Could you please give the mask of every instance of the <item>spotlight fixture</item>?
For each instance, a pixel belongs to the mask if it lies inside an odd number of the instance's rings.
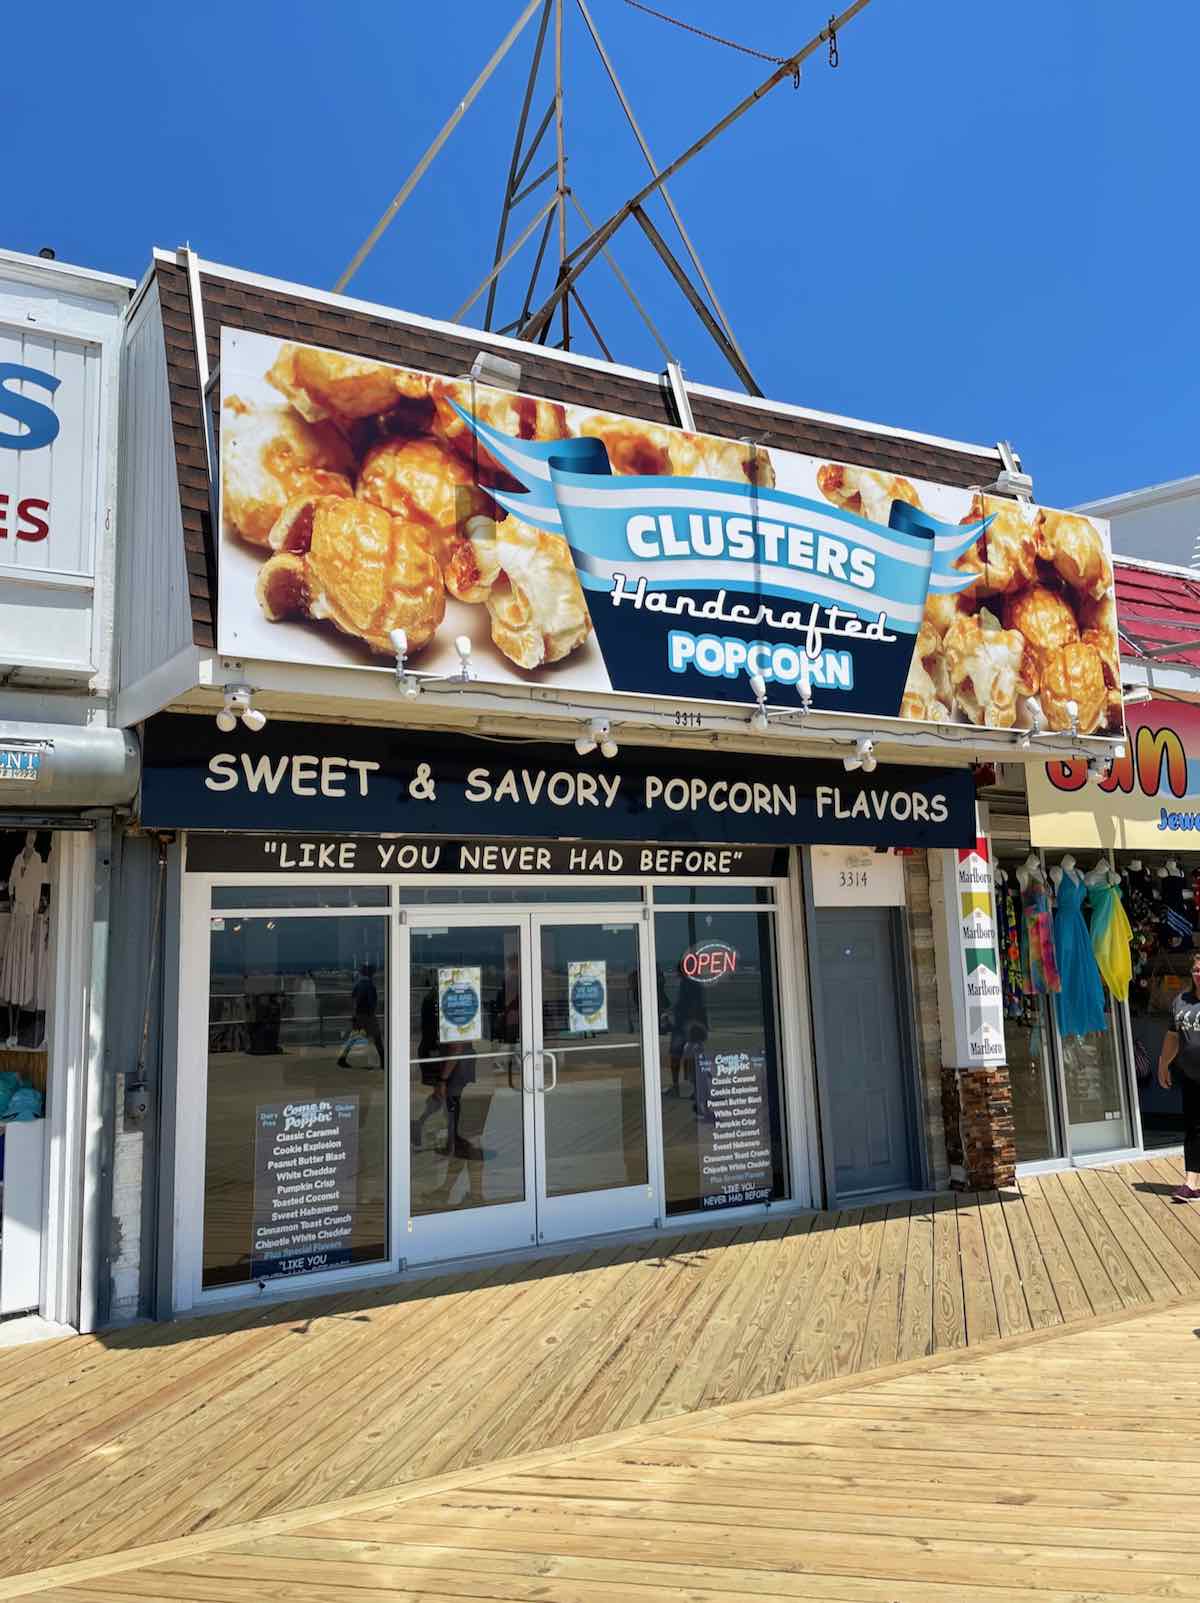
[[[455,638],[454,645],[460,661],[459,677],[465,682],[473,681],[476,675],[471,663],[472,643],[470,638],[465,635],[460,635]]]
[[[216,715],[217,726],[224,733],[234,732],[239,720],[252,732],[256,733],[262,730],[268,721],[267,715],[252,705],[253,689],[245,684],[231,684],[224,687],[224,705]]]
[[[1079,709],[1077,701],[1073,700],[1066,701],[1066,710],[1072,735],[1079,736]]]
[[[1148,685],[1122,685],[1122,694],[1125,705],[1139,705],[1147,703],[1153,699],[1153,693]]]
[[[467,635],[455,637],[454,646],[460,661],[458,671],[450,674],[418,673],[408,668],[407,661],[409,647],[407,633],[402,627],[389,631],[388,639],[395,653],[395,676],[397,685],[406,697],[414,698],[421,694],[423,686],[453,683],[467,684],[475,680],[476,674],[471,662],[472,642]]]
[[[854,755],[843,758],[843,766],[848,773],[861,769],[865,773],[872,773],[879,763],[874,751],[874,742],[866,737],[856,740]]]
[[[749,683],[757,704],[756,710],[751,718],[751,727],[756,733],[768,733],[770,725],[766,702],[767,693],[765,680],[759,672],[750,675]]]
[[[497,388],[519,391],[521,380],[521,364],[488,351],[479,351],[473,360],[468,376],[475,381]]]
[[[610,759],[616,756],[619,749],[618,744],[612,736],[610,721],[605,718],[592,718],[575,741],[575,749],[580,756],[586,756],[598,748],[604,757]]]

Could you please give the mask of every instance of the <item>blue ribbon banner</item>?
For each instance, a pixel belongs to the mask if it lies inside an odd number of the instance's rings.
[[[746,701],[750,673],[810,696],[815,707],[897,716],[928,594],[957,594],[977,577],[954,568],[954,561],[978,540],[991,518],[964,525],[945,524],[903,501],[893,500],[887,526],[824,503],[772,488],[703,478],[613,475],[603,442],[592,437],[534,443],[506,435],[455,406],[487,451],[525,490],[491,492],[501,508],[534,527],[566,537],[615,690]],[[704,677],[704,685],[680,683],[695,673]]]

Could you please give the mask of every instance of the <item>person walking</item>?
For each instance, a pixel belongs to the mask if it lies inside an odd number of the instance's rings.
[[[379,1070],[386,1068],[386,1057],[381,1027],[378,1015],[378,992],[373,978],[374,968],[371,963],[363,963],[352,992],[352,1023],[337,1062],[339,1067],[349,1068],[348,1053],[356,1037],[363,1036],[374,1045],[379,1057]]]
[[[1200,953],[1192,959],[1190,989],[1179,993],[1173,1002],[1171,1027],[1165,1036],[1158,1063],[1158,1082],[1165,1091],[1172,1088],[1172,1065],[1178,1066],[1183,1100],[1185,1181],[1171,1194],[1173,1202],[1186,1203],[1200,1200]]]

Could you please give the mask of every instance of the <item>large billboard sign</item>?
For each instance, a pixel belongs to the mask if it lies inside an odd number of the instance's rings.
[[[75,308],[75,324],[95,324],[95,340],[56,330],[24,313],[29,293],[24,278],[0,274],[0,674],[15,669],[79,678],[100,668],[92,613],[98,551],[109,537],[101,527],[102,508],[108,497],[110,460],[105,440],[105,338],[119,339],[120,304],[109,302],[103,311]],[[41,314],[43,301],[32,302]]]
[[[393,656],[393,631],[405,631],[411,668],[438,673],[457,668],[456,636],[470,637],[473,664],[482,681],[747,704],[760,674],[771,704],[940,724],[1112,733],[1122,724],[1108,529],[1098,521],[838,462],[695,433],[227,329],[222,332],[220,650],[237,657],[379,668]]]
[[[1124,753],[1101,780],[1089,776],[1083,761],[1055,762],[1027,768],[1032,843],[1048,848],[1101,849],[1191,849],[1200,826],[1200,705],[1155,700],[1126,708],[1127,732]]]

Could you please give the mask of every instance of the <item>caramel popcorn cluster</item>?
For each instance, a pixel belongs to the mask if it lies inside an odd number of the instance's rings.
[[[956,561],[960,571],[977,575],[973,584],[955,596],[930,595],[917,639],[901,709],[904,718],[937,722],[968,722],[1001,729],[1042,726],[1063,732],[1071,727],[1072,705],[1080,734],[1119,731],[1122,721],[1118,647],[1112,573],[1099,529],[1086,517],[976,494],[963,524],[993,518],[977,542]],[[833,504],[886,525],[893,499],[920,508],[919,494],[907,480],[888,473],[828,463],[818,470],[818,488]]]
[[[233,534],[264,552],[255,592],[267,620],[303,619],[338,629],[380,655],[390,655],[389,631],[403,627],[413,653],[434,639],[445,618],[447,596],[487,609],[493,645],[511,663],[528,673],[566,659],[586,642],[592,625],[569,547],[561,535],[536,530],[500,508],[490,491],[517,488],[479,443],[454,404],[506,435],[537,442],[590,434],[604,441],[614,474],[689,474],[766,484],[772,481],[768,454],[737,442],[717,440],[600,414],[569,415],[564,405],[397,368],[356,356],[286,343],[265,376],[283,402],[259,407],[230,395],[222,408],[223,515]]]

